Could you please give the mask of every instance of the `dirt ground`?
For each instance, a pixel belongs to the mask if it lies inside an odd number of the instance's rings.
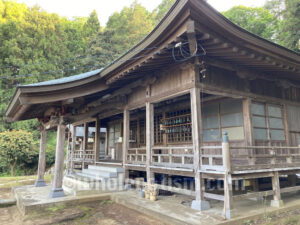
[[[135,211],[114,203],[110,201],[102,201],[100,202],[90,203],[79,205],[72,207],[64,207],[64,206],[48,208],[44,212],[40,212],[35,214],[22,217],[17,210],[16,206],[7,208],[0,208],[0,224],[11,225],[48,225],[52,224],[65,225],[79,225],[83,224],[98,225],[142,225],[164,225],[164,223],[141,214]]]
[[[241,225],[300,225],[300,209],[297,209],[286,212],[271,214],[266,213],[264,216],[259,219],[255,220],[253,220],[243,221],[245,222]]]
[[[23,217],[19,212],[16,206],[5,208],[0,208],[0,224],[7,225],[48,225],[52,224],[63,225],[79,225],[83,224],[96,225],[151,225],[165,225],[165,224],[157,220],[120,205],[116,204],[111,201],[102,201],[98,202],[88,203],[70,207],[60,206],[48,208],[41,212]],[[11,190],[8,188],[0,188],[0,199],[10,198],[12,197]]]

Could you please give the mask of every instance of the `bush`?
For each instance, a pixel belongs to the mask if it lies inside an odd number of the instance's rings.
[[[11,176],[14,176],[16,167],[18,168],[18,173],[28,174],[26,170],[21,168],[25,168],[29,169],[28,171],[36,170],[36,167],[38,159],[38,142],[33,138],[33,134],[29,132],[21,130],[14,130],[10,131],[5,131],[0,133],[0,165],[3,171],[1,172],[5,172],[5,168],[9,167]]]

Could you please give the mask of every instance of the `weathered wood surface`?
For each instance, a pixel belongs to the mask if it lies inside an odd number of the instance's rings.
[[[65,137],[65,133],[66,125],[61,121],[57,128],[57,141],[56,146],[55,165],[54,176],[52,186],[53,189],[58,189],[62,188],[63,175],[64,165],[64,151]]]
[[[148,184],[149,184],[153,182],[153,174],[150,169],[151,161],[151,148],[153,147],[154,143],[154,105],[149,102],[146,102],[146,162],[147,180]]]
[[[39,155],[38,168],[38,172],[36,186],[38,186],[40,182],[41,183],[43,183],[40,185],[43,185],[44,179],[45,170],[46,166],[46,152],[47,136],[47,132],[45,128],[43,126],[40,131],[40,148]]]

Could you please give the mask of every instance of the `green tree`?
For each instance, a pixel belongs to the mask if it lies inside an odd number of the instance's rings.
[[[97,34],[100,29],[100,25],[98,17],[96,10],[93,10],[93,11],[89,16],[84,26],[84,31],[87,38],[91,38],[92,37],[96,34]]]
[[[87,60],[85,60],[85,64],[92,68],[100,68],[105,66],[123,54],[140,41],[149,33],[153,30],[155,23],[152,17],[152,14],[145,9],[142,5],[136,1],[129,7],[124,7],[120,12],[116,12],[110,17],[104,30],[100,31],[93,37],[88,41],[87,46],[87,55],[89,56]]]
[[[300,52],[300,1],[298,0],[285,0],[285,8],[282,15],[283,15],[283,20],[281,24],[279,38],[279,43],[292,50]]]
[[[154,27],[154,23],[152,19],[151,14],[141,5],[136,1],[129,7],[124,7],[120,13],[116,12],[110,17],[107,23],[106,30],[110,32],[111,38],[110,36],[112,42],[115,43],[115,46],[111,46],[113,51],[118,55],[122,54],[128,50],[144,38],[147,34],[151,32]]]
[[[0,155],[1,159],[5,161],[9,164],[10,168],[11,176],[15,176],[15,168],[17,163],[20,163],[32,160],[37,154],[36,147],[35,145],[37,144],[34,140],[33,135],[30,133],[26,131],[18,130],[20,131],[13,130],[11,131],[5,131],[1,133],[0,134]]]
[[[155,24],[159,23],[166,14],[170,9],[175,2],[177,0],[162,0],[162,1],[158,6],[158,7],[154,9],[152,13],[154,18]]]
[[[285,6],[285,2],[281,0],[267,0],[264,6],[264,8],[268,9],[277,19],[282,19],[283,9],[284,11]]]
[[[37,6],[30,8],[23,4],[8,0],[0,0],[0,132],[12,128],[31,130],[35,125],[36,121],[32,122],[25,122],[13,124],[5,123],[5,110],[15,90],[16,84],[25,84],[54,79],[83,72],[89,70],[81,59],[84,54],[85,54],[88,40],[92,37],[88,36],[94,34],[98,31],[99,22],[94,11],[89,18],[77,18],[70,20],[60,17],[56,14],[51,14],[46,12]]]
[[[261,7],[256,7],[256,8],[241,6],[236,6],[227,11],[223,13],[227,18],[239,26],[261,37],[272,41],[275,37],[278,26],[278,21],[272,13],[268,10]]]

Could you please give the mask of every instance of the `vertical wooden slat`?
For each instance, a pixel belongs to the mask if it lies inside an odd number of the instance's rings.
[[[44,176],[46,164],[46,149],[47,137],[47,133],[46,129],[42,126],[41,125],[40,136],[40,150],[39,155],[38,170],[38,174],[37,179],[35,183],[35,187],[39,187],[44,186],[46,185],[44,181]]]
[[[272,178],[272,188],[274,193],[273,200],[271,202],[271,206],[276,207],[280,207],[284,204],[283,203],[281,199],[280,187],[279,174],[277,170],[275,173],[274,171],[274,176]]]
[[[284,132],[286,140],[286,144],[287,146],[291,146],[290,134],[289,129],[288,116],[287,109],[287,105],[285,104],[284,103],[282,111],[283,113]],[[292,163],[291,150],[289,149],[287,149],[286,152],[281,152],[284,154],[288,154],[288,158],[287,156],[286,161],[288,163]]]
[[[99,160],[100,152],[100,140],[101,134],[100,130],[101,128],[100,119],[97,118],[95,122],[96,122],[95,129],[95,133],[94,150],[94,157],[95,155],[94,161],[95,165]]]
[[[109,151],[109,128],[107,125],[106,129],[105,144],[105,155],[108,155]]]
[[[54,174],[52,190],[50,194],[50,198],[51,196],[52,198],[65,196],[65,195],[62,188],[63,175],[64,161],[64,151],[65,135],[65,131],[66,127],[62,120],[62,118],[57,128],[57,140],[56,147],[55,166],[55,170]]]
[[[200,89],[195,87],[190,90],[191,109],[192,131],[193,144],[194,158],[194,165],[195,181],[196,201],[200,201],[204,199],[203,192],[203,182],[201,178],[201,174],[198,172],[200,168],[200,149],[202,141],[202,129],[201,110],[201,106]]]
[[[83,143],[83,147],[82,151],[83,149],[82,164],[82,169],[86,168],[85,167],[85,156],[88,145],[88,124],[86,121],[84,124],[84,130]]]
[[[137,147],[140,147],[141,146],[140,141],[140,120],[138,117],[137,122],[137,138],[136,136],[137,140]]]
[[[253,126],[252,122],[251,103],[251,99],[248,98],[243,100],[243,116],[244,124],[245,142],[245,146],[254,146]],[[251,148],[248,152],[249,158],[248,157],[249,165],[254,165],[255,163],[255,159],[254,155],[255,151],[252,149]]]
[[[129,138],[130,132],[130,113],[128,109],[126,107],[123,112],[123,147],[122,151],[123,157],[123,165],[125,172],[125,178],[129,178],[128,175],[128,171],[125,166],[127,161],[127,156],[129,148],[129,142],[130,136]]]
[[[148,184],[151,184],[153,181],[153,174],[152,174],[150,169],[151,161],[151,155],[152,148],[154,144],[154,107],[152,103],[148,102],[146,102],[146,164],[147,180]]]
[[[232,191],[232,186],[231,167],[231,159],[230,148],[229,143],[228,136],[227,132],[224,132],[223,136],[222,149],[223,161],[223,165],[225,173],[224,178],[224,214],[227,219],[230,219],[231,217],[231,212],[233,204]]]
[[[74,154],[76,150],[76,128],[78,127],[74,126],[73,125],[72,138],[72,143],[71,158],[71,171],[73,174],[74,170],[74,164],[73,160],[75,156]]]

